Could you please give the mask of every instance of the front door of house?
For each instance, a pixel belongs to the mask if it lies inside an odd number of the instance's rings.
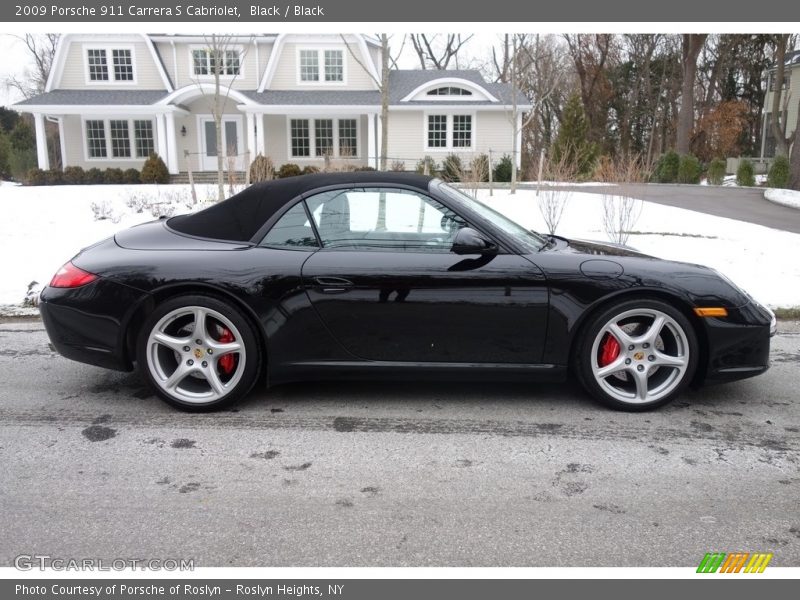
[[[244,163],[244,148],[242,130],[242,118],[237,116],[222,116],[221,129],[223,165],[223,170],[242,170]],[[204,117],[200,119],[201,142],[200,165],[203,171],[216,171],[218,167],[217,156],[217,130],[215,120],[211,117]]]

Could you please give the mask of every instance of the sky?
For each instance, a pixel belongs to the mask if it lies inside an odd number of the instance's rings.
[[[10,74],[20,74],[30,62],[26,54],[24,45],[16,38],[8,34],[0,34],[0,55],[3,59],[0,63],[0,106],[6,106],[21,99],[19,95],[14,92],[7,89],[5,85],[5,81]]]

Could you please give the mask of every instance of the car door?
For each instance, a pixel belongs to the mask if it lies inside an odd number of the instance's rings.
[[[367,360],[451,363],[492,363],[535,364],[541,360],[546,330],[548,292],[542,272],[523,257],[503,252],[491,255],[457,255],[450,250],[455,231],[466,224],[462,218],[436,200],[420,192],[397,188],[361,188],[323,192],[305,199],[323,248],[309,257],[302,267],[302,281],[312,304],[334,337],[353,355]]]

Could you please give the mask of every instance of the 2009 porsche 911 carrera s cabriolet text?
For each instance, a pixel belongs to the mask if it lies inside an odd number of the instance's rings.
[[[577,378],[591,395],[615,409],[642,410],[666,404],[688,385],[732,381],[766,372],[775,316],[718,272],[702,266],[660,260],[623,247],[535,234],[441,180],[403,173],[360,172],[310,175],[257,184],[205,210],[133,227],[83,250],[61,269],[41,294],[41,314],[54,347],[67,358],[113,369],[132,370],[136,364],[152,387],[168,404],[188,410],[213,410],[232,403],[265,379],[268,384],[309,379],[438,377],[543,380]]]

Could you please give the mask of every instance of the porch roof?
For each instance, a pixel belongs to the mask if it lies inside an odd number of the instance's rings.
[[[297,106],[309,105],[318,106],[328,105],[333,106],[340,105],[379,106],[381,101],[380,94],[377,90],[354,91],[350,90],[268,90],[263,92],[251,91],[242,91],[243,94],[262,105]]]
[[[17,106],[60,106],[73,105],[106,106],[122,105],[126,106],[139,105],[152,105],[168,95],[167,90],[75,90],[57,89],[22,101],[15,104]]]

